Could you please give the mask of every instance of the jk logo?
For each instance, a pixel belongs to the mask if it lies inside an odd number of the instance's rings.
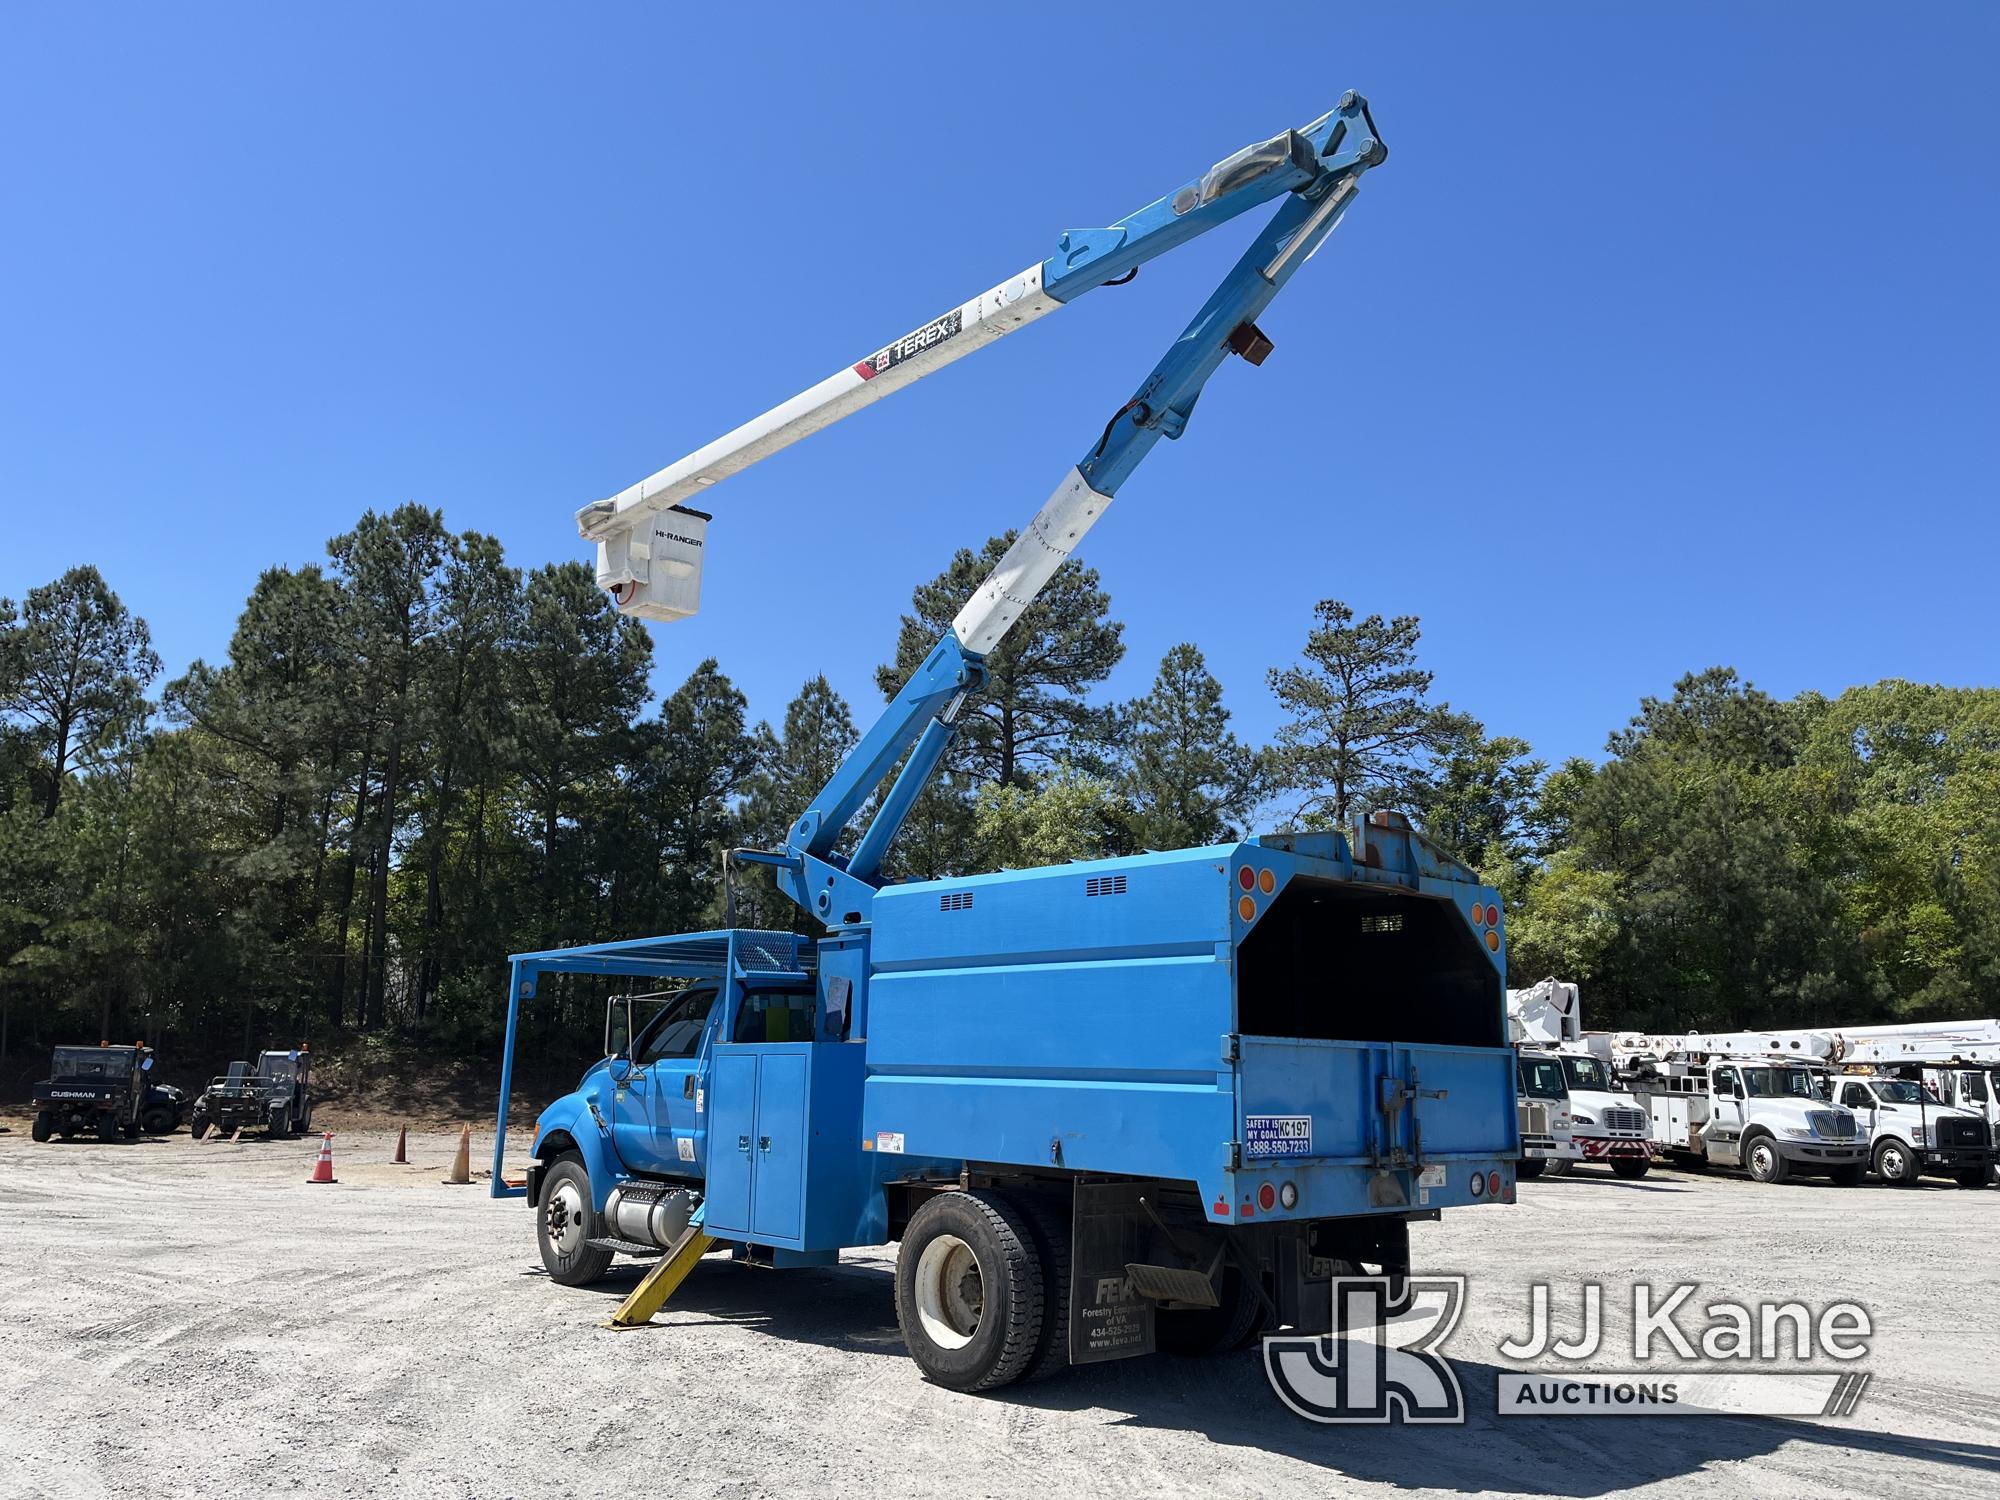
[[[1326,1336],[1284,1335],[1264,1339],[1264,1365],[1273,1388],[1291,1411],[1321,1423],[1366,1423],[1457,1424],[1465,1421],[1463,1396],[1456,1374],[1436,1351],[1451,1334],[1464,1310],[1464,1277],[1404,1278],[1402,1296],[1392,1301],[1386,1277],[1342,1277],[1332,1281],[1332,1333]]]

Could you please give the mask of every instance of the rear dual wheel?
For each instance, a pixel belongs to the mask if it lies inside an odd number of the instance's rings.
[[[1030,1216],[1001,1194],[985,1190],[958,1190],[933,1195],[912,1216],[899,1249],[896,1272],[896,1311],[909,1353],[927,1378],[950,1389],[972,1392],[995,1389],[1023,1377],[1045,1351],[1045,1288],[1041,1256]]]

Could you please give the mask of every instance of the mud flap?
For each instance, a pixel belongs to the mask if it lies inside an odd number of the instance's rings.
[[[1100,1362],[1152,1353],[1155,1349],[1155,1304],[1134,1288],[1126,1265],[1142,1260],[1143,1184],[1079,1180],[1074,1187],[1070,1321],[1070,1359],[1073,1364]]]

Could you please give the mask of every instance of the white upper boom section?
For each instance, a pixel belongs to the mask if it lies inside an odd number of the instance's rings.
[[[641,519],[698,496],[708,487],[1063,305],[1043,290],[1041,264],[1033,266],[631,486],[611,498],[584,507],[576,516],[582,536],[600,542],[633,529]]]

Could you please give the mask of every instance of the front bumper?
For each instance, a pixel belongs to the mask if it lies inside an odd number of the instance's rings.
[[[1619,1158],[1649,1160],[1651,1154],[1649,1144],[1645,1139],[1636,1137],[1587,1137],[1579,1139],[1583,1160],[1600,1161]]]
[[[1870,1155],[1868,1145],[1862,1141],[1798,1140],[1772,1136],[1781,1157],[1788,1162],[1811,1166],[1837,1166],[1867,1164]]]

